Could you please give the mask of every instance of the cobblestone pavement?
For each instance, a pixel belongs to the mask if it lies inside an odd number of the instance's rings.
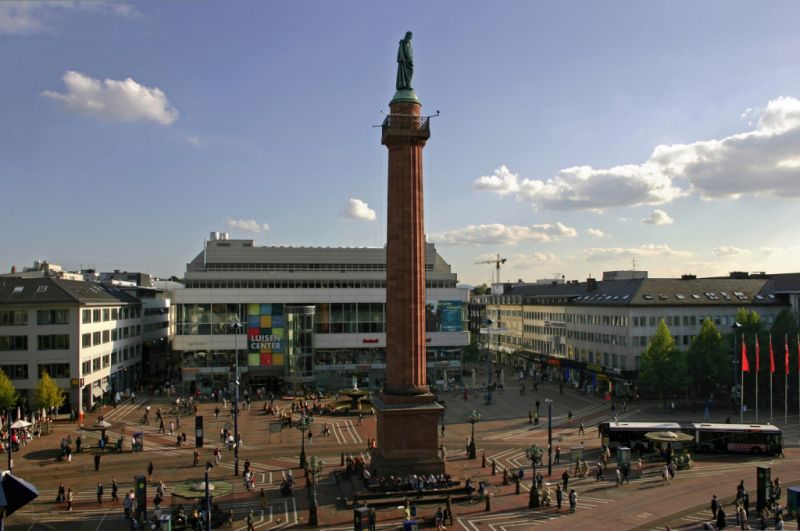
[[[571,478],[569,485],[578,491],[578,508],[575,514],[549,507],[529,511],[527,504],[531,468],[523,450],[531,444],[546,446],[547,434],[546,398],[553,399],[552,418],[554,445],[559,445],[564,455],[572,447],[583,447],[590,460],[596,458],[599,446],[596,424],[612,417],[639,420],[697,420],[691,411],[661,410],[662,404],[633,402],[612,412],[610,402],[551,384],[540,385],[538,392],[521,395],[515,378],[506,377],[506,391],[495,394],[495,403],[487,406],[482,393],[470,394],[465,402],[462,390],[443,392],[438,397],[446,402],[445,429],[442,444],[446,447],[448,472],[458,478],[489,482],[492,508],[486,513],[484,502],[467,502],[454,504],[454,528],[476,531],[480,529],[631,529],[696,528],[713,493],[726,500],[743,478],[750,492],[755,493],[755,466],[768,463],[786,486],[800,483],[800,450],[797,446],[800,428],[796,422],[785,427],[786,457],[775,460],[742,456],[720,456],[697,459],[694,469],[681,472],[669,487],[662,484],[658,464],[646,465],[641,475],[634,473],[630,483],[618,488],[609,473],[602,482],[591,478]],[[131,453],[128,441],[122,453],[103,451],[99,471],[93,470],[99,432],[64,422],[55,424],[55,432],[32,442],[15,456],[14,473],[36,485],[40,493],[38,500],[6,519],[7,530],[128,530],[120,502],[110,502],[110,484],[115,478],[120,486],[120,498],[132,488],[135,475],[145,474],[148,462],[154,465],[153,481],[148,486],[148,500],[152,501],[157,481],[165,481],[168,493],[162,506],[165,513],[180,503],[189,504],[193,501],[172,496],[171,489],[179,482],[202,479],[205,461],[213,461],[213,449],[219,445],[219,429],[232,422],[228,408],[215,419],[213,409],[222,404],[202,403],[199,410],[205,421],[205,436],[199,466],[192,466],[194,444],[176,447],[174,435],[161,434],[153,421],[147,426],[139,423],[146,403],[151,403],[151,419],[157,407],[170,410],[168,398],[140,398],[134,403],[103,411],[105,418],[114,424],[108,431],[113,442],[124,432],[128,439],[133,432],[145,433],[144,452]],[[214,500],[235,515],[233,529],[245,529],[245,517],[252,510],[256,529],[307,528],[308,508],[306,481],[299,466],[300,432],[292,428],[269,434],[268,425],[278,419],[261,412],[263,402],[253,403],[254,408],[239,415],[243,443],[239,463],[249,460],[256,475],[256,492],[246,492],[241,479],[233,475],[232,453],[224,448],[222,462],[211,470],[211,479],[231,483],[234,492]],[[352,529],[352,511],[344,508],[339,498],[348,494],[345,486],[335,484],[332,474],[345,454],[359,455],[368,460],[367,440],[375,435],[375,418],[317,417],[312,427],[313,444],[305,450],[327,462],[318,482],[320,529]],[[80,432],[89,447],[69,463],[56,461],[60,439],[69,434],[74,440]],[[471,427],[463,418],[472,408],[482,413],[482,420],[475,425],[479,459],[470,460],[465,457],[465,444]],[[378,510],[378,529],[396,529],[401,523],[402,511],[392,507]],[[281,498],[277,487],[284,473],[291,468],[298,485],[295,497]],[[75,491],[75,506],[71,513],[55,501],[59,481]],[[520,494],[515,494],[515,484],[503,485],[502,470],[516,471],[525,470]],[[179,432],[185,432],[193,444],[194,416],[181,416]],[[556,464],[546,482],[554,488],[566,465]],[[540,424],[529,423],[528,412],[538,399],[540,403]],[[98,480],[106,487],[102,505],[97,503],[95,490]],[[431,518],[437,506],[420,504],[419,514]],[[724,421],[730,412],[712,412],[713,420]],[[325,421],[331,428],[331,436],[318,436]],[[263,507],[257,492],[264,487],[267,500]],[[96,422],[96,415],[86,418],[86,427]],[[581,420],[586,428],[585,435],[577,432]],[[496,475],[491,475],[491,461],[496,462]],[[277,401],[284,411],[290,402]],[[481,456],[486,455],[487,467],[482,467]]]

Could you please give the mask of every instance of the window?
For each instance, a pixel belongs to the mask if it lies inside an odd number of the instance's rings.
[[[110,309],[108,308],[106,308],[102,310],[103,320],[104,322],[110,320]]]
[[[101,310],[99,309],[94,309],[92,312],[92,321],[96,323],[101,321]]]
[[[92,373],[91,372],[91,362],[89,361],[83,361],[81,365],[81,374],[83,375]]]
[[[82,347],[84,348],[91,347],[91,334],[89,333],[84,333],[86,334],[82,334]]]
[[[37,310],[37,322],[39,325],[68,324],[69,320],[69,311],[65,309],[59,310]]]
[[[38,364],[38,377],[41,378],[45,372],[52,378],[70,378],[70,367],[69,363],[49,363],[47,364]]]
[[[28,338],[25,334],[20,336],[0,336],[0,351],[23,351],[28,350]]]
[[[110,340],[110,331],[108,330],[104,330],[102,333],[102,342],[104,343],[108,343]]]
[[[27,325],[27,311],[23,310],[5,310],[0,312],[0,326],[16,326]]]
[[[112,341],[116,341],[118,338],[118,334],[117,329],[112,329],[111,332],[111,339]]]
[[[101,332],[97,331],[92,334],[93,336],[92,343],[93,345],[97,345],[101,344],[102,336]]]
[[[92,322],[91,315],[91,310],[87,309],[83,309],[85,310],[82,310],[82,323],[90,323]]]
[[[9,365],[0,365],[0,369],[4,372],[9,379],[28,379],[28,364],[11,364]]]
[[[100,370],[101,366],[101,358],[97,357],[99,358],[94,358],[92,361],[92,372],[94,372]]]
[[[109,367],[110,363],[110,356],[109,354],[105,354],[102,358],[102,364],[103,368],[105,368]]]
[[[38,350],[64,350],[69,349],[69,334],[58,334],[56,335],[39,335],[37,338]]]
[[[118,353],[117,351],[113,351],[111,354],[111,361],[112,365],[118,363]]]
[[[117,320],[118,318],[119,311],[118,308],[112,308],[111,311],[111,320]]]

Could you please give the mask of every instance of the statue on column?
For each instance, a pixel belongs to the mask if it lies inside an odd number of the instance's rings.
[[[398,91],[403,90],[412,90],[411,83],[413,75],[413,51],[411,43],[412,36],[412,32],[408,31],[405,35],[404,39],[399,42],[397,61],[398,65],[396,83],[396,88]]]

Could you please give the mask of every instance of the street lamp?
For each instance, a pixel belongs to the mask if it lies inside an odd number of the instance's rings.
[[[466,415],[465,420],[471,424],[471,435],[470,442],[468,446],[468,459],[476,459],[476,452],[475,435],[474,428],[475,424],[481,420],[481,414],[473,409]]]
[[[301,450],[300,455],[299,468],[304,469],[306,466],[305,441],[305,432],[310,429],[310,425],[312,421],[311,418],[303,415],[300,418],[296,426],[296,427],[301,433]]]
[[[238,423],[239,391],[239,372],[238,339],[240,331],[243,327],[242,323],[237,320],[231,325],[235,331],[235,392],[234,415],[234,475],[239,476],[239,463],[238,454],[239,446]]]
[[[205,515],[206,525],[206,529],[211,530],[211,500],[210,495],[209,474],[212,464],[209,462],[207,462],[205,470],[205,495],[206,511]]]
[[[441,434],[443,438],[445,431],[445,420],[446,406],[445,401],[440,401],[441,406],[442,404],[441,421],[442,421],[441,426]]]
[[[545,403],[548,407],[548,477],[552,475],[552,400],[546,397]]]
[[[532,481],[529,499],[529,508],[536,508],[540,507],[537,484],[536,483],[536,465],[541,463],[542,459],[543,449],[538,447],[536,444],[532,444],[529,448],[526,449],[526,456],[531,461],[533,470],[532,475]]]
[[[324,469],[325,462],[319,459],[315,455],[310,458],[308,471],[310,474],[311,484],[309,508],[309,526],[317,526],[318,522],[317,513],[318,508],[316,483],[317,475]]]

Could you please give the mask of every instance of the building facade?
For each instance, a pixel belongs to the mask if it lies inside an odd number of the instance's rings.
[[[386,255],[384,248],[263,247],[254,245],[253,240],[230,240],[225,234],[213,233],[202,252],[186,266],[185,289],[175,291],[176,326],[173,347],[181,358],[182,380],[185,392],[205,392],[228,387],[232,381],[237,350],[241,383],[253,392],[261,388],[273,392],[307,389],[337,389],[350,386],[354,376],[359,386],[376,388],[383,382],[386,363],[385,305]],[[427,316],[428,375],[433,386],[460,377],[462,348],[470,343],[466,320],[468,289],[456,287],[457,277],[431,244],[427,244],[425,257]]]
[[[27,406],[33,407],[34,392],[43,373],[47,372],[67,394],[66,407],[81,411],[91,408],[101,398],[111,402],[119,393],[137,389],[143,372],[142,361],[144,346],[149,342],[168,343],[168,328],[160,323],[170,318],[161,314],[156,320],[144,314],[141,299],[121,289],[96,283],[47,277],[27,278],[4,276],[0,278],[0,366],[20,393]]]
[[[473,304],[486,304],[486,318],[493,323],[482,331],[480,345],[490,352],[495,362],[525,370],[533,370],[556,377],[582,388],[624,396],[634,394],[640,359],[663,318],[680,349],[687,349],[706,318],[712,320],[723,333],[731,333],[737,310],[743,307],[757,312],[768,327],[781,311],[796,307],[797,288],[784,275],[738,278],[698,278],[688,275],[680,279],[649,279],[645,273],[610,272],[601,280],[589,279],[585,282],[516,285],[500,290],[502,294],[474,298]]]

